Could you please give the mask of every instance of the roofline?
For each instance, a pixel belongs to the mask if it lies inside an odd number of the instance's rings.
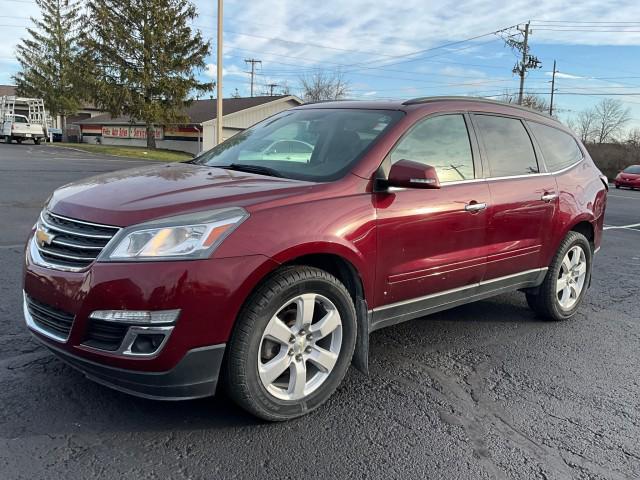
[[[271,104],[279,103],[292,100],[300,104],[296,107],[292,107],[295,108],[304,105],[304,104],[300,98],[294,95],[286,95],[269,102],[265,102],[257,105],[252,106],[248,108],[231,113],[227,114],[223,114],[223,124],[225,119],[226,119],[251,111],[256,110],[266,105]],[[210,119],[206,120],[201,123],[202,125],[207,124],[213,124],[217,121],[217,117]]]
[[[429,103],[434,103],[444,101],[463,101],[475,103],[482,103],[486,104],[510,107],[516,109],[530,113],[536,114],[545,118],[557,121],[555,118],[543,112],[524,106],[486,98],[480,97],[456,96],[442,96],[440,97],[420,97],[408,100],[402,103],[402,105],[408,106]]]

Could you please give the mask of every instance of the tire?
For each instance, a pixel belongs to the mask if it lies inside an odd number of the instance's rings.
[[[36,138],[34,138],[34,145],[40,145],[41,141],[40,139]]]
[[[291,266],[277,271],[255,290],[242,309],[227,347],[227,356],[223,372],[223,378],[228,394],[240,406],[257,417],[270,421],[284,421],[304,415],[320,407],[333,393],[344,378],[352,359],[357,335],[356,311],[352,299],[344,285],[334,276],[320,269],[306,266]],[[312,323],[300,332],[299,321],[305,312],[314,311]],[[315,360],[322,349],[332,355],[322,357],[324,366],[334,361],[330,369],[321,370]],[[270,379],[279,369],[271,365],[287,365],[280,376],[270,383]],[[322,330],[329,331],[329,317],[332,325],[338,322],[342,323],[322,338]],[[304,383],[295,381],[295,372],[304,372]],[[271,332],[277,333],[281,340],[272,340]],[[313,305],[312,309],[305,310],[307,305]],[[323,320],[323,329],[317,330]],[[281,330],[282,325],[291,330]]]
[[[531,309],[543,318],[556,321],[568,319],[576,313],[584,298],[590,282],[592,262],[592,248],[586,237],[578,232],[570,231],[562,241],[559,248],[554,257],[543,282],[535,292],[526,292],[527,302]],[[578,263],[573,266],[572,261],[577,258]],[[574,256],[581,252],[579,257]],[[564,284],[565,288],[560,288]]]
[[[615,185],[616,190],[617,189],[620,189],[620,186],[619,185]]]
[[[16,138],[16,142],[20,145],[22,144],[22,139],[20,138]]]

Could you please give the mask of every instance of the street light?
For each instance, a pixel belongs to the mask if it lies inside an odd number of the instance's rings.
[[[217,32],[217,80],[216,87],[217,91],[216,114],[216,144],[220,144],[222,141],[222,134],[223,128],[222,124],[223,118],[223,104],[222,89],[223,77],[222,72],[223,56],[222,52],[223,48],[223,0],[218,0]]]

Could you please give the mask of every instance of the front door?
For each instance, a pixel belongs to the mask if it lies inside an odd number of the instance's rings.
[[[385,161],[386,167],[402,159],[416,161],[435,167],[442,185],[440,189],[395,189],[375,194],[378,223],[378,259],[376,279],[376,307],[383,309],[397,303],[419,304],[426,295],[438,297],[441,292],[477,284],[483,278],[486,256],[486,234],[487,220],[486,207],[489,203],[489,191],[485,182],[480,179],[479,162],[473,162],[477,150],[469,135],[466,117],[462,114],[448,114],[428,117],[419,121],[396,145]]]

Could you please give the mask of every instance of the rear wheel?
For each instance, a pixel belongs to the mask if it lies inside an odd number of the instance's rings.
[[[356,314],[352,299],[344,286],[337,278],[318,268],[301,266],[285,268],[275,273],[251,296],[239,317],[229,344],[225,372],[226,388],[232,398],[241,406],[258,417],[272,421],[288,420],[313,411],[328,399],[343,379],[350,364],[356,341]]]
[[[570,231],[562,242],[549,268],[542,284],[535,293],[527,292],[526,296],[529,306],[542,317],[553,320],[563,320],[569,318],[575,314],[583,299],[589,284],[591,274],[592,252],[590,244],[585,236],[577,232]]]
[[[36,145],[40,145],[41,141],[39,138],[34,138],[34,144]]]

